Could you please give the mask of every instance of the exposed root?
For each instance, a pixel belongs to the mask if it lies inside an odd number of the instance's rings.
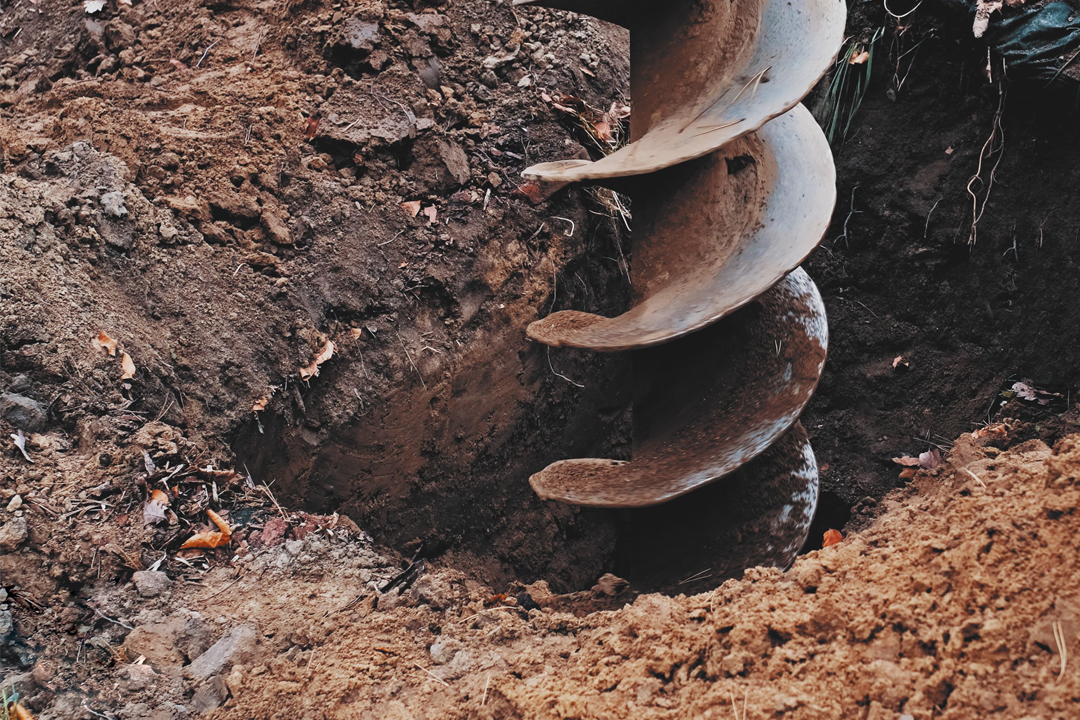
[[[992,121],[991,133],[985,142],[980,152],[978,165],[975,174],[970,178],[966,188],[972,199],[973,210],[968,242],[968,246],[976,244],[978,225],[985,211],[1003,154],[1005,143],[1005,138],[1001,120],[1007,91],[1004,86],[1004,70],[998,81],[998,105]],[[992,156],[996,156],[988,178],[985,182],[985,190],[980,204],[978,194],[973,188],[977,182],[983,184],[982,174],[984,165]]]

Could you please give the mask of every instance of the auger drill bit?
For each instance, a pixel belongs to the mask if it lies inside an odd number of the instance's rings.
[[[835,204],[835,172],[827,140],[807,110],[798,104],[834,60],[842,42],[846,5],[836,0],[543,0],[540,4],[585,13],[629,27],[631,43],[631,144],[596,162],[576,160],[546,163],[527,168],[526,177],[548,181],[622,182],[631,197],[634,214],[632,309],[614,319],[576,311],[561,311],[529,325],[528,336],[544,344],[607,351],[634,350],[633,458],[627,462],[591,458],[557,462],[529,479],[540,497],[591,506],[640,507],[666,502],[735,472],[753,491],[733,493],[724,520],[736,526],[743,564],[790,564],[805,539],[816,506],[818,482],[816,464],[805,433],[797,421],[820,379],[827,348],[825,310],[815,285],[798,266],[822,239]]]

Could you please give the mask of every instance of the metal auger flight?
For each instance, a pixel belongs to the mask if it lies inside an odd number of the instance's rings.
[[[840,0],[536,0],[537,4],[584,13],[628,27],[631,41],[631,144],[596,162],[573,160],[544,163],[525,169],[526,178],[553,182],[618,181],[633,199],[632,308],[614,319],[577,311],[560,311],[529,325],[528,337],[544,344],[607,351],[634,350],[632,460],[576,459],[556,462],[529,479],[540,497],[588,506],[641,507],[666,502],[736,472],[743,491],[726,517],[737,519],[747,562],[787,566],[805,541],[818,497],[818,470],[806,433],[797,421],[821,377],[828,345],[825,310],[816,286],[798,265],[821,242],[835,203],[835,171],[829,144],[813,117],[799,102],[833,62],[842,44],[846,7]]]

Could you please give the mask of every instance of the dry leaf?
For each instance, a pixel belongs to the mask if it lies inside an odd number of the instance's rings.
[[[428,218],[429,224],[433,224],[436,222],[438,213],[436,206],[429,206],[423,210],[424,215]]]
[[[907,456],[903,457],[896,457],[892,458],[892,461],[897,464],[910,467],[920,467],[920,462],[919,458]]]
[[[980,428],[973,432],[972,435],[974,439],[980,439],[991,436],[1002,437],[1006,436],[1008,431],[1004,424],[999,423],[994,425]]]
[[[216,513],[213,510],[207,509],[207,514],[213,522],[218,528],[220,532],[207,531],[201,532],[188,539],[181,547],[181,549],[198,548],[204,548],[213,549],[229,543],[231,536],[231,529],[227,523]]]
[[[823,548],[838,544],[843,540],[842,534],[838,531],[834,529],[829,529],[824,533],[822,546]]]
[[[144,525],[157,523],[167,519],[166,511],[170,505],[168,495],[159,489],[155,489],[152,493],[150,498],[145,504],[143,510],[143,515]]]
[[[946,148],[945,153],[947,156],[951,156],[954,152],[954,147],[950,146]]]
[[[84,9],[87,14],[93,14],[102,10],[105,5],[105,0],[84,0],[83,5]]]
[[[26,448],[26,441],[27,439],[21,428],[14,434],[9,435],[13,440],[16,446],[20,451],[27,462],[33,463],[33,461],[28,454]]]
[[[350,328],[350,336],[355,340],[361,339],[363,331],[362,328]]]
[[[869,60],[870,56],[869,52],[865,50],[857,54],[853,55],[850,61],[850,65],[858,65],[865,64]]]
[[[595,135],[602,140],[609,143],[613,141],[611,126],[607,121],[600,121],[594,125]]]
[[[919,459],[919,466],[924,469],[929,470],[933,469],[941,464],[942,460],[940,451],[935,448],[920,454]]]
[[[92,344],[95,349],[104,350],[111,356],[115,356],[117,349],[117,345],[116,341],[109,337],[104,331],[100,331],[98,336],[92,339]]]
[[[401,203],[400,207],[411,217],[416,217],[420,211],[421,203],[419,200],[414,201],[409,201]]]
[[[300,368],[299,372],[301,380],[307,380],[312,377],[318,376],[320,366],[332,357],[336,348],[334,344],[331,340],[327,339],[323,349],[319,352],[308,366]]]
[[[903,356],[896,356],[892,363],[892,368],[899,370],[905,370],[910,367],[910,363],[902,358]]]
[[[976,12],[973,24],[973,34],[975,38],[981,38],[988,28],[990,15],[1001,10],[1003,4],[1003,0],[977,0]]]
[[[269,398],[264,396],[254,402],[252,406],[252,412],[257,413],[265,410],[269,402]]]
[[[134,363],[129,354],[123,352],[122,361],[122,365],[123,373],[120,379],[124,380],[133,378],[136,372],[136,368]]]

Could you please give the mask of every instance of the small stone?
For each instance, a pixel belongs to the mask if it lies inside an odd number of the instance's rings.
[[[228,691],[224,680],[219,676],[215,676],[198,688],[195,693],[192,699],[192,703],[196,711],[200,713],[207,713],[222,705],[227,697]]]
[[[12,615],[10,610],[0,610],[0,640],[6,639],[9,636],[14,632],[14,628]]]
[[[462,648],[462,644],[458,641],[452,638],[446,637],[440,637],[430,646],[429,651],[433,662],[437,664],[444,664],[450,662],[458,651]]]
[[[171,225],[166,223],[161,223],[159,227],[159,232],[162,238],[169,242],[180,233]]]
[[[118,191],[106,193],[101,196],[101,204],[105,213],[115,218],[121,218],[129,213],[125,205],[123,192]]]
[[[27,539],[28,535],[27,523],[25,517],[15,517],[4,524],[0,529],[0,552],[13,552]]]
[[[239,663],[250,664],[259,653],[256,630],[251,625],[243,625],[235,628],[228,635],[217,642],[185,668],[185,674],[194,680],[201,681],[228,671],[234,665]]]
[[[168,590],[171,586],[172,582],[164,572],[156,571],[140,571],[133,574],[132,579],[140,595],[147,598],[157,597]]]
[[[268,238],[275,244],[288,246],[293,244],[293,239],[289,228],[285,222],[272,212],[264,211],[262,214],[262,225],[267,234]]]
[[[158,674],[148,665],[142,664],[131,664],[122,669],[121,676],[124,680],[125,689],[133,692],[155,687],[159,678]]]
[[[15,393],[6,393],[0,396],[0,417],[16,428],[29,432],[38,430],[45,423],[46,417],[45,407],[35,400]]]
[[[291,555],[295,556],[299,554],[303,547],[303,542],[300,540],[290,540],[285,543],[285,548],[287,552]]]
[[[606,573],[601,577],[593,588],[593,592],[599,595],[604,595],[609,597],[613,597],[619,594],[628,587],[629,582],[610,573]]]
[[[13,513],[18,510],[22,507],[23,503],[22,497],[19,495],[15,495],[8,504],[6,508],[7,512]]]
[[[502,179],[499,174],[493,171],[487,177],[487,182],[494,188],[498,188],[502,183]]]

